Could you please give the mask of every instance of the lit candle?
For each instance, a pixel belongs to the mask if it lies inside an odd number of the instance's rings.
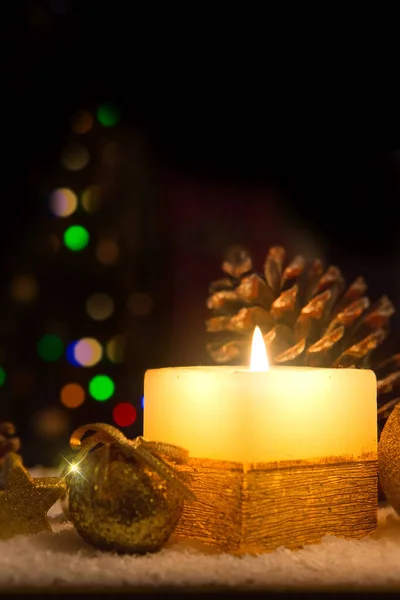
[[[193,490],[200,500],[185,510],[177,532],[217,545],[228,551],[270,550],[280,545],[293,547],[318,541],[327,534],[358,538],[373,530],[377,523],[377,403],[376,378],[373,370],[273,366],[269,368],[266,349],[260,329],[254,331],[250,366],[204,366],[154,369],[146,371],[144,390],[144,437],[150,440],[160,440],[186,448],[191,456]]]
[[[256,328],[254,336],[250,367],[214,366],[165,368],[146,371],[145,378],[144,438],[162,440],[186,448],[192,456],[248,463],[347,456],[353,459],[377,450],[377,419],[376,378],[372,370],[276,366],[268,368],[266,350],[260,330]]]

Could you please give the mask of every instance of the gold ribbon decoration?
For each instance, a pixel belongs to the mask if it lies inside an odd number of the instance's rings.
[[[118,429],[106,423],[95,423],[82,426],[76,429],[70,437],[70,445],[72,449],[79,451],[75,458],[74,464],[65,468],[61,476],[66,477],[83,461],[87,454],[98,447],[105,446],[108,453],[110,445],[116,445],[121,452],[128,458],[134,458],[152,470],[178,490],[188,502],[192,502],[196,500],[195,496],[183,481],[177,470],[163,459],[162,454],[177,463],[186,463],[190,454],[185,449],[168,443],[149,441],[140,436],[130,440]]]

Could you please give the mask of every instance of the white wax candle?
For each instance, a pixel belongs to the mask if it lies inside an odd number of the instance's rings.
[[[144,438],[177,444],[187,449],[191,456],[247,463],[313,459],[348,456],[355,460],[364,453],[377,453],[377,419],[376,378],[373,371],[357,369],[334,369],[299,367],[273,367],[264,372],[251,372],[249,367],[205,366],[154,369],[146,371],[144,393]]]

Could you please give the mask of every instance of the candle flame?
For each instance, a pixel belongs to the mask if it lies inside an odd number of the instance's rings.
[[[250,366],[250,371],[269,371],[269,363],[265,344],[260,328],[256,325],[253,336],[251,353]]]

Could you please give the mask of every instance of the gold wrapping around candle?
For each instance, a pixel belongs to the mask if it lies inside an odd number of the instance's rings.
[[[377,453],[368,453],[355,459],[351,457],[329,457],[316,461],[285,461],[272,463],[244,464],[210,459],[190,458],[187,464],[177,468],[190,475],[191,487],[198,500],[185,506],[176,530],[177,535],[196,539],[225,551],[237,554],[267,552],[282,546],[293,549],[319,542],[326,535],[358,539],[372,532],[377,527]]]

